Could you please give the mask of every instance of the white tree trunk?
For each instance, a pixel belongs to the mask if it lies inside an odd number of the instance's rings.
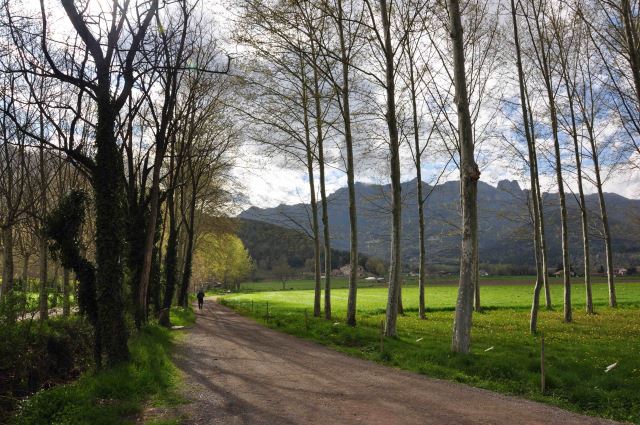
[[[448,0],[448,5],[453,52],[455,96],[458,119],[458,128],[460,148],[460,167],[462,211],[462,239],[459,288],[453,327],[452,344],[452,351],[460,353],[468,353],[470,349],[475,277],[477,226],[477,183],[480,177],[480,172],[474,158],[474,145],[466,82],[464,51],[463,30],[460,13],[459,0]]]

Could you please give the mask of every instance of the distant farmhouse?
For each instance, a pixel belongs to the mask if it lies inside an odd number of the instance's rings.
[[[338,274],[335,276],[349,276],[351,272],[351,267],[348,263],[347,265],[333,271],[336,272],[337,270]],[[359,265],[358,264],[357,271],[357,278],[362,278],[365,276],[365,272],[363,267]]]
[[[554,272],[555,271],[550,271],[551,274],[556,277],[562,277],[564,272],[563,269],[561,269]],[[570,270],[570,277],[576,277],[577,275],[575,271],[574,270]]]
[[[615,270],[615,274],[618,276],[625,276],[629,273],[628,269],[624,268],[620,268]]]

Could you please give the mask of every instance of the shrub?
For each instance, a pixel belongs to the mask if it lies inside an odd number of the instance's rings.
[[[7,321],[0,321],[0,389],[0,423],[3,417],[7,417],[16,406],[18,400],[45,388],[76,378],[85,370],[91,366],[92,352],[92,331],[87,322],[79,318],[68,319],[56,318],[43,323],[28,320],[11,323]]]

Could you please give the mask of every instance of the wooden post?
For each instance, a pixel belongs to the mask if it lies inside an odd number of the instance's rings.
[[[309,329],[308,316],[308,312],[306,307],[304,311],[305,326],[305,330],[308,331]]]
[[[384,321],[385,320],[381,321],[380,334],[380,353],[383,353],[384,349]]]
[[[544,348],[544,336],[541,332],[541,341],[540,358],[540,362],[541,384],[541,393],[544,394],[545,390],[545,380],[544,359],[544,355],[545,357]]]

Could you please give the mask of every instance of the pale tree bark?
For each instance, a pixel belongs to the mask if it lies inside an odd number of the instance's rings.
[[[580,210],[583,245],[584,279],[585,285],[585,306],[587,314],[594,314],[591,282],[590,251],[589,245],[588,222],[588,214],[583,187],[582,157],[581,150],[581,145],[578,139],[578,132],[575,113],[575,82],[570,74],[568,53],[565,48],[564,41],[565,34],[559,23],[559,18],[556,17],[553,21],[553,25],[558,42],[560,66],[564,82],[568,104],[569,115],[568,132],[573,142],[576,167],[576,172],[578,191],[578,202]],[[569,44],[568,47],[572,50],[580,48]]]
[[[543,280],[545,296],[545,306],[547,310],[552,310],[553,308],[550,289],[548,258],[546,242],[546,236],[544,220],[544,209],[543,198],[541,194],[540,184],[538,180],[536,183],[536,192],[538,197],[540,221],[541,243],[542,266],[543,268],[544,276]],[[536,164],[536,170],[538,169]]]
[[[537,162],[535,148],[535,141],[531,133],[527,97],[527,91],[523,67],[518,29],[515,0],[511,0],[511,10],[514,35],[514,41],[516,52],[516,63],[517,67],[520,97],[523,120],[523,124],[528,150],[530,179],[531,187],[530,196],[533,208],[532,214],[533,218],[533,223],[534,245],[536,265],[536,279],[530,318],[530,333],[537,333],[537,320],[538,316],[540,292],[544,284],[544,276],[546,272],[543,265],[543,250],[541,224],[540,203],[540,198],[538,194],[538,175],[536,166]]]
[[[311,197],[312,228],[314,249],[314,317],[319,317],[321,314],[321,274],[320,243],[319,229],[318,210],[316,195],[311,152],[307,152],[308,165],[308,174]]]
[[[397,328],[398,302],[400,296],[401,278],[401,218],[402,206],[401,191],[400,146],[396,110],[394,68],[394,49],[391,38],[390,10],[385,0],[380,0],[380,7],[384,41],[383,49],[385,57],[384,65],[385,69],[386,109],[386,120],[388,129],[390,150],[390,162],[392,198],[391,253],[389,285],[387,302],[385,336],[397,336]]]
[[[347,311],[347,324],[351,326],[356,326],[358,252],[358,242],[355,185],[355,179],[353,145],[353,140],[351,126],[350,94],[349,73],[349,60],[348,47],[346,43],[344,28],[344,13],[342,0],[337,0],[338,10],[337,24],[340,46],[340,54],[342,70],[342,85],[340,89],[342,100],[341,110],[343,119],[345,143],[347,155],[347,176],[349,200],[350,244],[350,266]]]
[[[568,225],[568,217],[563,177],[559,135],[558,116],[552,72],[552,68],[547,35],[544,30],[541,16],[545,12],[533,6],[533,22],[535,26],[535,34],[530,21],[531,17],[526,16],[527,22],[532,39],[537,36],[539,43],[534,42],[537,64],[544,82],[548,104],[554,147],[556,176],[560,208],[560,212],[562,247],[563,280],[564,288],[564,320],[567,324],[572,321],[571,297],[571,284],[570,280],[571,266],[569,252]],[[547,3],[542,3],[541,8],[545,7]]]
[[[533,142],[531,146],[532,152],[533,169],[535,178],[534,192],[532,192],[537,203],[538,225],[540,242],[539,254],[541,258],[542,280],[545,296],[545,307],[548,311],[552,309],[552,303],[550,291],[550,284],[549,279],[545,229],[544,218],[544,209],[543,196],[541,192],[538,166],[537,151],[535,140],[534,124],[530,121],[530,130],[531,138]],[[530,114],[530,119],[532,119]]]
[[[317,140],[320,188],[322,212],[323,233],[324,253],[324,268],[325,274],[324,301],[324,315],[325,319],[330,320],[332,316],[331,305],[331,241],[329,225],[328,210],[328,201],[326,192],[325,177],[325,169],[324,152],[323,139]]]
[[[423,320],[426,318],[425,307],[426,262],[425,218],[424,209],[425,201],[422,178],[422,158],[423,148],[420,142],[420,129],[418,121],[419,117],[417,103],[417,93],[418,91],[416,82],[419,71],[416,69],[415,56],[416,52],[412,48],[411,40],[407,37],[405,46],[408,64],[408,83],[411,102],[412,124],[414,150],[413,155],[414,164],[416,168],[416,184],[418,213],[419,259],[418,287],[419,293],[419,301],[418,312],[419,318]]]
[[[587,24],[586,29],[590,35],[585,54],[586,59],[582,62],[580,72],[583,80],[582,85],[583,87],[576,98],[584,125],[587,131],[587,135],[591,157],[593,164],[595,179],[592,183],[596,186],[598,198],[602,228],[602,233],[604,240],[608,288],[609,296],[609,307],[617,307],[614,277],[614,273],[612,255],[611,236],[608,219],[606,204],[604,196],[600,164],[600,154],[594,123],[596,119],[597,109],[603,100],[596,92],[592,83],[596,77],[593,73],[592,68],[590,51],[593,40],[591,29]]]
[[[536,177],[534,186],[536,199],[538,206],[540,241],[540,247],[541,263],[543,274],[543,283],[545,295],[545,306],[547,310],[552,310],[552,304],[548,268],[548,264],[544,216],[544,200],[540,185],[539,172],[537,154],[537,148],[535,143],[536,137],[534,119],[528,93],[525,91],[526,104],[528,112],[530,137],[534,142],[531,147],[532,149],[532,166]]]
[[[612,248],[611,235],[602,181],[597,146],[596,141],[592,126],[588,126],[588,130],[594,168],[596,188],[597,188],[599,205],[604,238],[605,244],[605,248],[609,302],[609,307],[617,307],[617,300],[614,279],[614,273],[612,253]]]
[[[474,293],[477,229],[477,183],[480,177],[480,172],[474,158],[474,145],[465,71],[463,28],[461,20],[460,5],[458,0],[448,0],[449,22],[449,29],[452,41],[453,68],[456,108],[458,116],[458,135],[460,147],[460,171],[462,199],[462,239],[459,288],[454,319],[452,341],[452,352],[467,353],[470,351],[472,315]]]
[[[416,185],[419,226],[418,230],[419,236],[419,275],[418,279],[419,299],[419,304],[418,313],[420,319],[426,319],[425,306],[426,263],[425,217],[424,210],[425,199],[423,191],[422,172],[421,168],[422,162],[422,150],[420,144],[420,139],[418,122],[418,118],[414,72],[413,55],[408,45],[408,51],[410,70],[410,83],[412,110],[412,120],[414,136],[414,143],[415,155],[414,160],[416,167]]]
[[[316,195],[313,160],[314,154],[314,150],[311,142],[308,103],[308,92],[306,82],[304,75],[304,66],[301,64],[301,69],[303,81],[302,88],[303,122],[305,133],[305,146],[307,175],[309,182],[311,213],[311,223],[314,248],[314,317],[319,317],[321,314],[321,277],[320,244],[318,210]],[[318,137],[322,137],[321,130],[319,130]],[[314,98],[318,97],[319,104],[319,97],[314,94]]]
[[[280,86],[280,82],[269,80],[265,82],[254,79],[250,82],[266,94],[269,100],[257,104],[257,110],[242,111],[260,125],[265,125],[285,136],[286,142],[274,142],[270,135],[259,135],[261,142],[301,162],[307,171],[311,201],[311,213],[309,219],[314,247],[314,317],[320,317],[322,313],[322,269],[325,268],[325,312],[329,306],[327,318],[331,317],[330,295],[331,289],[331,248],[325,183],[324,130],[324,115],[322,103],[321,75],[327,71],[319,67],[322,33],[318,23],[318,8],[312,8],[308,2],[296,2],[292,4],[272,4],[251,0],[241,2],[246,18],[246,31],[237,39],[253,48],[258,58],[269,64],[263,71],[266,79],[272,78],[272,66],[295,83],[290,86]],[[299,59],[295,65],[287,61],[287,55],[281,55],[283,51]],[[291,122],[301,123],[304,130],[303,136]],[[323,228],[321,237],[318,215],[321,207]],[[318,194],[315,173],[316,161],[320,189]],[[312,118],[315,122],[315,140],[312,140]],[[283,107],[280,113],[272,112],[275,105]],[[309,67],[313,71],[312,77],[307,76]],[[294,21],[288,19],[293,11]],[[321,248],[324,252],[324,260],[321,260],[322,253]],[[295,32],[298,37],[290,37]],[[298,108],[290,108],[293,103]],[[261,30],[254,34],[253,29]],[[273,102],[274,96],[279,102]]]
[[[426,279],[426,252],[425,229],[424,202],[423,187],[421,173],[421,167],[417,166],[417,191],[418,203],[419,225],[419,278],[418,282],[419,292],[419,319],[426,319],[425,291]],[[419,156],[416,163],[420,164]]]
[[[324,139],[320,131],[316,140],[318,152],[319,177],[322,214],[324,254],[324,273],[325,277],[324,294],[324,316],[326,320],[330,320],[332,316],[331,303],[331,273],[332,269],[331,256],[331,241],[328,212],[328,201],[326,191],[324,144]],[[317,116],[318,98],[318,93],[314,86],[314,93],[316,109]],[[317,66],[314,66],[314,81],[317,81]],[[318,115],[315,119],[318,120]]]
[[[575,121],[575,116],[572,95],[569,95],[569,104],[572,126],[575,158],[578,188],[579,205],[581,216],[581,221],[583,244],[584,272],[585,292],[585,305],[587,314],[594,314],[591,281],[591,269],[588,227],[588,214],[583,187],[582,162]]]

